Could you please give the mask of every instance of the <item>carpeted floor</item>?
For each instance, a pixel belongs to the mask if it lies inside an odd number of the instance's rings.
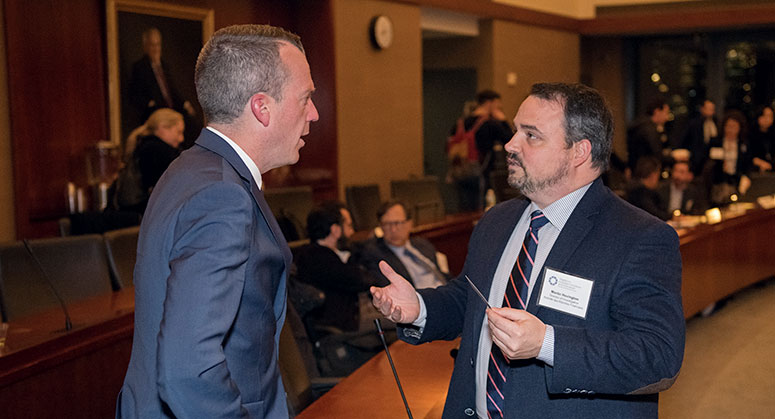
[[[775,418],[775,280],[771,279],[738,293],[729,300],[727,304],[708,317],[694,317],[687,322],[687,336],[684,360],[679,377],[673,387],[660,395],[660,419],[712,419]]]

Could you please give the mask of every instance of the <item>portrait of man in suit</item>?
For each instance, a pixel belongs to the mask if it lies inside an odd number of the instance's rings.
[[[608,166],[613,134],[612,115],[602,96],[595,90],[580,84],[544,83],[534,85],[513,119],[516,132],[504,148],[508,153],[509,183],[527,198],[502,202],[485,213],[472,233],[462,274],[437,289],[416,290],[384,262],[380,267],[391,283],[388,287],[371,289],[377,309],[399,325],[398,337],[413,344],[436,340],[461,338],[444,410],[443,418],[477,417],[484,418],[538,417],[543,418],[657,418],[658,393],[670,387],[676,378],[683,358],[685,331],[681,297],[681,261],[677,233],[667,224],[618,198],[599,178]],[[467,275],[488,300],[486,304],[463,276]]]
[[[203,48],[196,65],[194,84],[208,124],[192,147],[181,154],[164,173],[153,190],[141,225],[134,278],[135,290],[135,325],[131,358],[117,404],[117,418],[159,417],[289,417],[285,393],[278,366],[278,343],[286,312],[286,281],[292,255],[262,193],[262,174],[274,168],[296,163],[311,123],[319,118],[311,96],[315,88],[300,38],[284,29],[263,25],[236,25],[218,30]]]

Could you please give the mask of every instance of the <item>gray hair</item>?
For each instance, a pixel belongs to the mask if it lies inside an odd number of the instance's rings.
[[[612,114],[604,98],[597,90],[582,84],[548,83],[539,83],[532,86],[530,95],[560,104],[563,108],[565,120],[564,125],[566,136],[565,140],[568,147],[584,139],[588,139],[591,144],[592,167],[599,169],[601,173],[607,170],[610,162],[614,127]]]
[[[258,92],[264,92],[278,101],[282,100],[282,90],[289,76],[288,70],[280,58],[279,48],[284,41],[304,52],[300,37],[281,28],[265,25],[235,25],[218,30],[200,51],[195,70],[195,82],[197,95],[207,121],[211,123],[229,124],[240,116],[249,98]]]

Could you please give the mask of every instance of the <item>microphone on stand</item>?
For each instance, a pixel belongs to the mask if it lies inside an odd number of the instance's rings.
[[[60,295],[57,290],[53,283],[48,276],[45,271],[41,263],[37,257],[32,250],[31,246],[29,244],[27,239],[22,239],[23,243],[27,252],[33,259],[36,265],[40,271],[46,283],[48,284],[57,300],[60,304],[63,312],[65,316],[65,331],[69,331],[72,330],[72,326],[71,319],[64,300]]]
[[[384,338],[384,333],[382,329],[380,324],[379,319],[374,319],[375,324],[378,332],[379,337],[383,345],[394,376],[400,393],[408,415],[409,419],[413,419],[409,406],[404,393],[388,348],[388,347]]]

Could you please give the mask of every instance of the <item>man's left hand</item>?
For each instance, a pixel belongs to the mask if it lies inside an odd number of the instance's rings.
[[[492,340],[503,352],[506,357],[513,360],[534,358],[538,356],[541,348],[546,330],[546,325],[539,319],[527,311],[508,308],[491,308],[486,311]]]

